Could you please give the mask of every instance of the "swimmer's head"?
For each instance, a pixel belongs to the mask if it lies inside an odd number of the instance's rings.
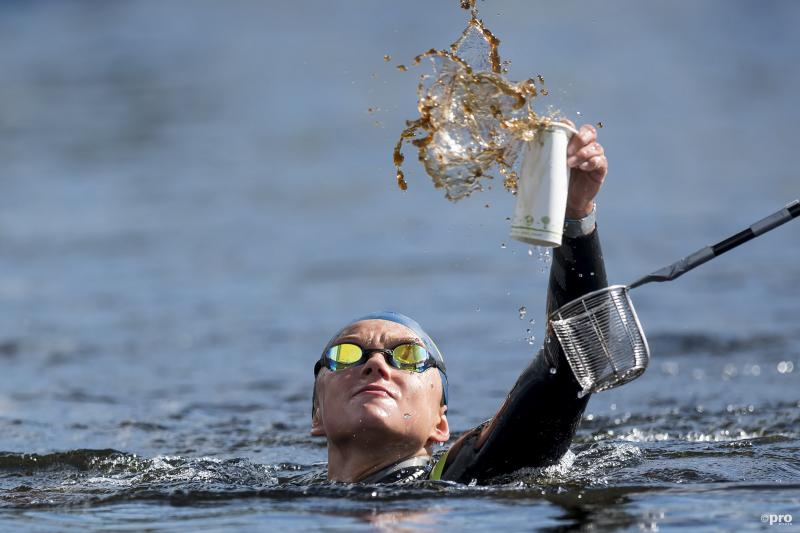
[[[312,435],[327,436],[329,443],[344,439],[359,439],[382,446],[393,445],[399,455],[412,446],[428,447],[435,442],[447,442],[449,430],[445,413],[447,409],[447,381],[444,360],[436,345],[415,320],[399,313],[382,312],[365,316],[350,323],[331,338],[315,368],[315,380],[312,414]]]

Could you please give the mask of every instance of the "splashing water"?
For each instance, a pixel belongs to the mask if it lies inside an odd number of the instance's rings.
[[[405,191],[408,186],[401,168],[405,158],[402,152],[403,143],[408,141],[418,148],[418,158],[437,188],[444,188],[446,198],[455,201],[483,189],[482,180],[492,179],[495,171],[504,177],[504,188],[515,194],[517,189],[517,174],[514,168],[523,142],[530,141],[556,117],[540,117],[533,110],[532,101],[536,96],[548,94],[542,76],[515,83],[504,78],[505,69],[498,52],[499,41],[484,25],[478,17],[474,2],[462,2],[462,7],[471,10],[471,19],[459,39],[450,46],[450,51],[431,49],[415,58],[412,64],[417,65],[425,58],[432,60],[433,72],[421,76],[417,91],[419,118],[408,122],[395,147],[393,156],[398,186]]]
[[[545,247],[537,246],[537,256],[540,263],[539,271],[543,273],[549,269],[552,262],[552,253],[550,248]],[[530,252],[529,250],[529,255],[534,255]]]

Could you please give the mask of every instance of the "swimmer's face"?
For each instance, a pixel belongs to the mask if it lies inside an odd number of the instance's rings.
[[[329,444],[344,444],[344,440],[355,440],[368,446],[379,446],[387,452],[402,457],[411,448],[428,447],[437,442],[446,442],[449,438],[449,429],[445,414],[446,406],[441,406],[442,384],[438,370],[433,367],[419,374],[389,366],[381,352],[369,354],[369,360],[361,365],[334,372],[326,368],[321,368],[316,381],[317,408],[312,421],[312,436],[327,436]],[[365,348],[392,349],[402,343],[424,344],[412,330],[400,324],[384,320],[363,320],[355,323],[343,330],[331,344],[353,343]]]

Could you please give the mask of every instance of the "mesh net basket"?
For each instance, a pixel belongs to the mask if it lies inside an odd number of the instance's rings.
[[[643,373],[649,363],[649,347],[631,300],[627,286],[615,285],[585,295],[564,305],[550,315],[550,324],[565,354],[571,368],[584,394],[605,390],[618,386],[634,379]]]

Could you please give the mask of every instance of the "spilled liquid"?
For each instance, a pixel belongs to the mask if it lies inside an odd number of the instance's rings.
[[[427,58],[432,64],[433,72],[421,75],[417,90],[419,118],[409,121],[395,146],[393,157],[398,187],[406,191],[408,187],[402,167],[404,160],[403,145],[407,142],[417,148],[418,159],[436,188],[444,188],[446,198],[456,201],[484,188],[484,183],[498,175],[502,176],[504,189],[516,193],[518,178],[515,169],[522,143],[531,140],[557,116],[539,116],[533,109],[533,98],[548,95],[542,75],[515,84],[505,78],[507,71],[499,55],[499,40],[482,22],[473,2],[462,2],[462,7],[471,11],[471,17],[461,36],[446,50],[431,49],[415,58],[413,64],[418,65]]]

